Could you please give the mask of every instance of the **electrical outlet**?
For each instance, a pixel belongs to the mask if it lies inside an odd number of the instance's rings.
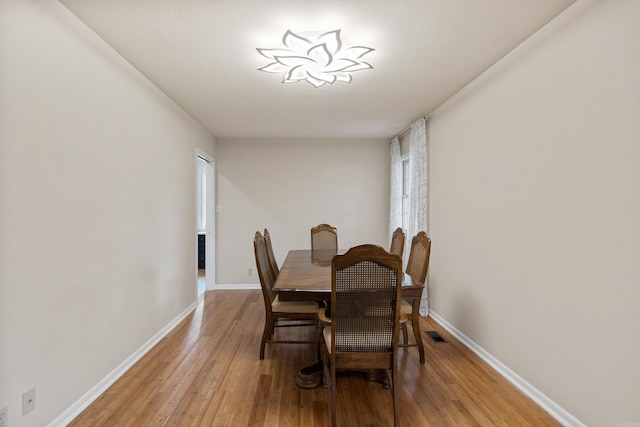
[[[23,416],[35,409],[35,387],[22,394],[24,395],[23,396]]]
[[[8,407],[5,406],[4,408],[0,409],[0,427],[8,427]]]
[[[248,276],[252,276],[253,272],[252,268],[248,268],[247,270],[247,274]]]

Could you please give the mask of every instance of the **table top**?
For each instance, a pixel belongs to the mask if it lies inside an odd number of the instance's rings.
[[[343,254],[347,250],[317,250],[313,251],[309,250],[290,250],[283,264],[272,289],[280,294],[280,300],[313,300],[328,299],[331,294],[331,260],[335,254]],[[419,297],[424,287],[422,283],[415,281],[407,274],[403,274],[402,292],[404,297]]]

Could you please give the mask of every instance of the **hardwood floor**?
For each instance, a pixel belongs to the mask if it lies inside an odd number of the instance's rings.
[[[264,318],[262,296],[259,290],[207,292],[197,309],[72,422],[70,426],[329,426],[329,392],[321,386],[311,390],[298,388],[295,383],[296,371],[315,362],[315,350],[311,345],[267,345],[265,360],[259,361],[259,348]],[[559,426],[553,418],[429,318],[421,318],[422,330],[436,330],[448,342],[437,343],[423,333],[427,363],[420,366],[416,347],[400,349],[400,426]],[[338,426],[387,426],[393,424],[391,393],[378,383],[368,381],[360,373],[340,373],[338,379]],[[313,335],[313,327],[300,328],[281,328],[275,333],[297,339]]]

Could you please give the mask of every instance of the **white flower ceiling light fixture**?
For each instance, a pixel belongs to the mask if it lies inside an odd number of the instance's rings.
[[[350,83],[352,79],[351,72],[374,68],[369,62],[359,60],[365,55],[376,49],[363,46],[344,46],[340,38],[341,29],[322,33],[304,33],[296,34],[288,29],[282,39],[283,46],[278,48],[257,48],[258,52],[263,56],[273,61],[257,70],[272,73],[282,73],[282,83],[293,83],[305,80],[314,87],[320,87],[327,83],[332,84],[337,81]]]

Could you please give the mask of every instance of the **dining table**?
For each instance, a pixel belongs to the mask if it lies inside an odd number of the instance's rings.
[[[339,249],[314,249],[295,249],[289,251],[281,267],[272,289],[278,294],[281,301],[331,301],[332,278],[331,259],[338,254],[343,254],[347,250]],[[422,294],[424,290],[424,285],[403,272],[402,291],[402,298],[412,303],[412,316],[411,321],[415,339],[418,348],[421,364],[425,362],[424,348],[419,329],[419,307]]]

